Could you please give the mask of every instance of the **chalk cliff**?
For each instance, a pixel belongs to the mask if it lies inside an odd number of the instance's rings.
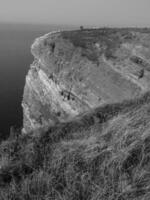
[[[150,82],[150,31],[147,29],[84,29],[82,30],[72,31],[52,32],[36,39],[31,47],[31,51],[34,57],[34,62],[32,63],[26,78],[26,84],[25,84],[22,104],[23,110],[23,131],[26,133],[43,127],[47,127],[55,124],[55,123],[68,121],[78,115],[88,111],[105,103],[115,102],[119,102],[125,99],[133,98],[138,96],[143,92],[149,90]]]

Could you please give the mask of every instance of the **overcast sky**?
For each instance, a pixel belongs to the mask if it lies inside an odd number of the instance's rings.
[[[39,23],[60,24],[77,25],[84,24],[82,25],[103,26],[150,26],[150,0],[0,0],[0,21],[3,22]]]

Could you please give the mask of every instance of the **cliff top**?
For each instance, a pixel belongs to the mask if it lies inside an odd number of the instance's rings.
[[[45,46],[47,41],[51,38],[60,37],[66,40],[69,40],[75,47],[79,47],[83,49],[83,50],[87,50],[85,54],[89,59],[93,61],[97,61],[99,55],[97,55],[98,53],[96,50],[100,49],[98,48],[103,48],[101,52],[105,54],[108,58],[113,58],[118,57],[115,54],[116,49],[120,47],[123,43],[141,44],[147,47],[148,47],[149,43],[149,39],[150,29],[148,28],[104,28],[96,29],[92,28],[94,29],[84,29],[68,31],[59,31],[51,32],[50,34],[46,34],[45,36],[40,38],[45,38]],[[143,42],[147,40],[147,45]]]
[[[141,36],[145,34],[150,34],[150,29],[146,28],[145,29],[131,28],[119,28],[121,29],[115,28],[102,28],[100,29],[85,29],[73,31],[63,31],[61,34],[63,38],[69,40],[76,47],[80,47],[82,48],[91,50],[87,56],[90,59],[94,61],[99,58],[95,57],[99,55],[95,55],[96,53],[95,46],[93,45],[97,44],[96,46],[97,48],[101,46],[103,46],[105,50],[101,53],[105,53],[106,56],[111,58],[115,58],[115,55],[112,54],[114,54],[116,49],[123,43],[130,43],[137,42],[138,44],[139,37],[143,37]],[[94,51],[93,53],[91,52]]]

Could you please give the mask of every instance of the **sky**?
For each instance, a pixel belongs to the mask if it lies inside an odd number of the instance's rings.
[[[144,26],[150,27],[150,0],[0,0],[0,22],[17,23],[38,23],[64,25],[72,25],[107,26],[135,26],[139,27],[141,26],[146,27]]]

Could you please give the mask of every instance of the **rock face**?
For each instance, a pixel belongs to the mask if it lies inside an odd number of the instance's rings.
[[[53,125],[58,122],[64,122],[72,119],[76,116],[105,103],[118,102],[127,99],[136,97],[149,89],[150,83],[150,30],[146,29],[82,29],[84,30],[57,32],[52,32],[36,39],[31,48],[31,51],[34,57],[34,61],[31,66],[27,75],[22,104],[23,110],[23,132],[26,133],[43,127],[47,127]]]

